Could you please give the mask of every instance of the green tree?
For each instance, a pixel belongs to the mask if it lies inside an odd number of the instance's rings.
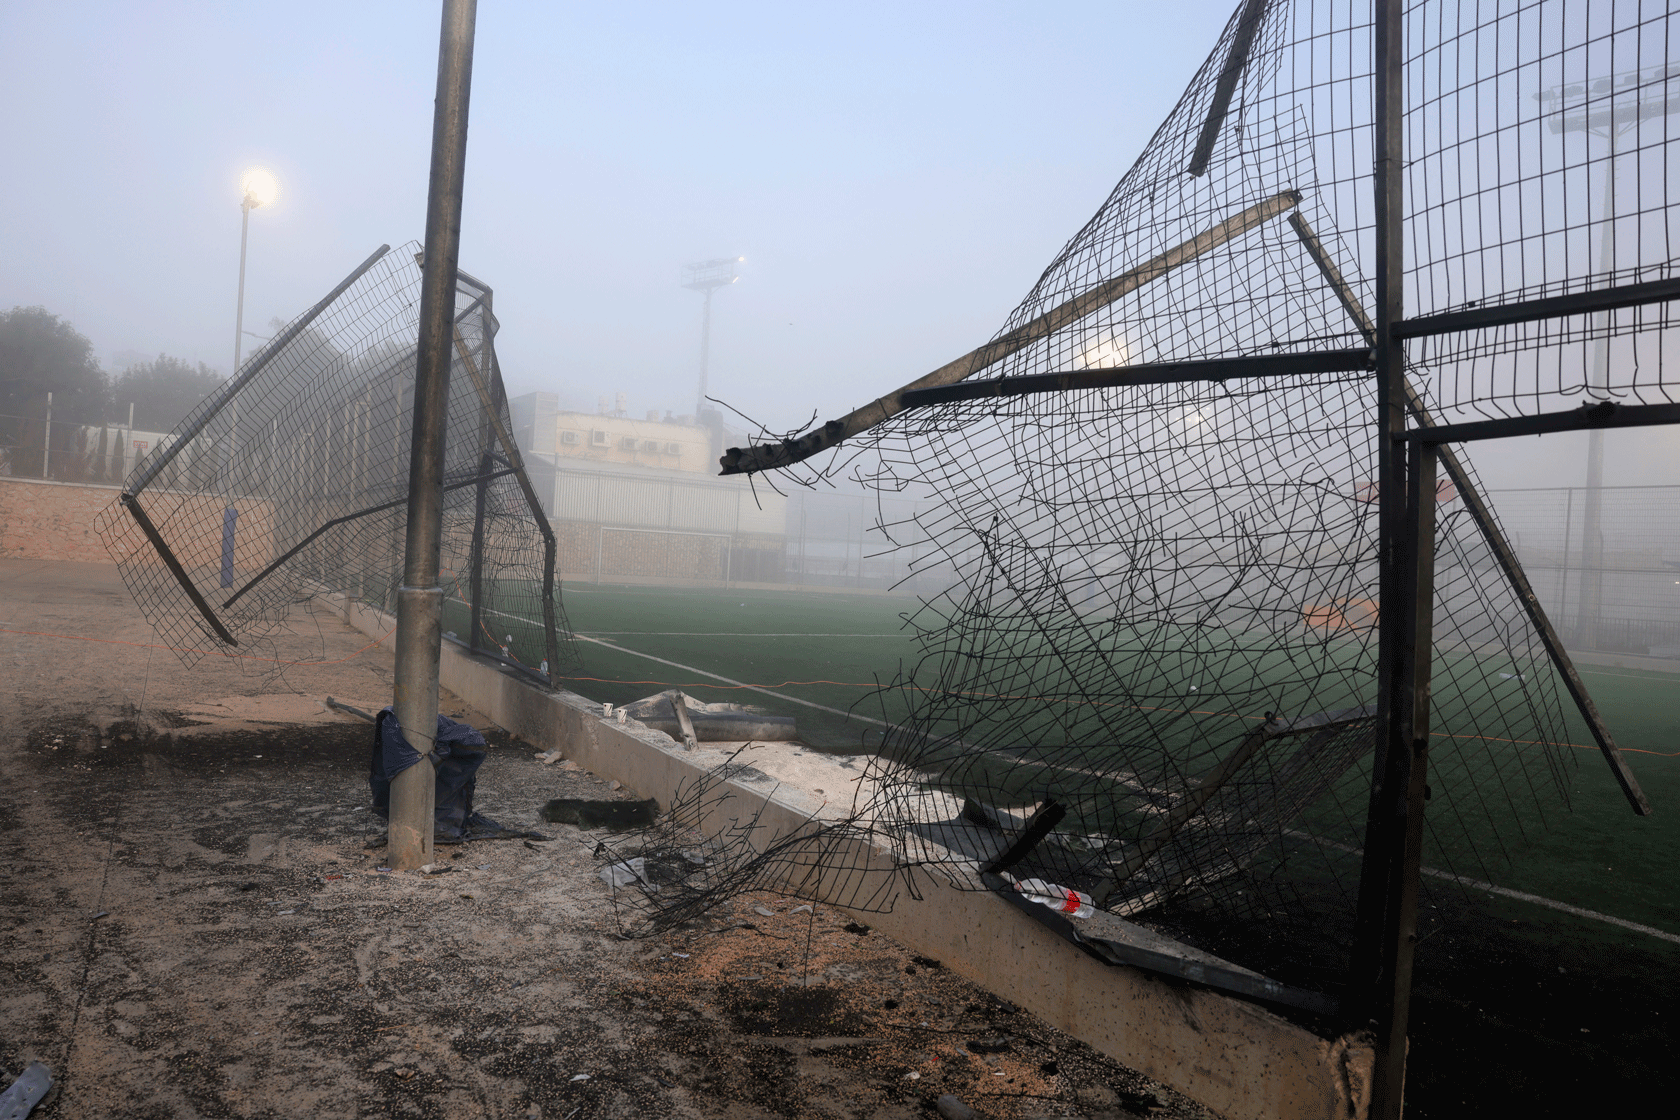
[[[106,376],[93,355],[90,341],[59,317],[38,306],[0,311],[0,468],[21,475],[40,475],[40,455],[44,445],[47,396],[51,392],[54,434],[70,432],[71,426],[100,420],[109,400]],[[70,450],[68,444],[55,438],[56,449]]]
[[[125,417],[128,403],[134,403],[134,426],[139,430],[163,432],[170,431],[206,397],[223,383],[222,375],[201,362],[194,365],[180,359],[161,354],[153,361],[133,365],[117,376],[112,384],[111,395],[117,413]]]

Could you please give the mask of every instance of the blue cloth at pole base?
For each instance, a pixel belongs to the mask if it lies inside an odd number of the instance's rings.
[[[477,772],[487,756],[485,738],[473,728],[439,714],[435,745],[430,757],[436,769],[434,843],[456,843],[471,839],[508,838],[537,835],[508,829],[472,810]],[[421,755],[406,738],[392,707],[386,706],[376,718],[369,778],[375,813],[388,819],[391,779],[420,761]]]

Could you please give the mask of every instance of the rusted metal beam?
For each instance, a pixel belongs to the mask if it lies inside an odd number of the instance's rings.
[[[953,384],[1063,329],[1107,305],[1238,238],[1262,224],[1298,206],[1303,195],[1290,188],[1248,208],[1188,240],[1095,287],[924,376],[806,435],[780,443],[730,449],[720,458],[721,474],[750,473],[795,464],[888,420],[904,410],[903,393]]]
[[[1653,811],[1554,627],[1527,578],[1525,570],[1470,473],[1453,448],[1441,441],[1453,438],[1436,421],[1409,379],[1405,387],[1407,405],[1415,425],[1410,437],[1439,443],[1438,460],[1482,535],[1540,637],[1542,643],[1634,813],[1646,816]],[[1375,327],[1336,264],[1306,220],[1296,211],[1288,219],[1341,304],[1368,341],[1375,341]],[[1647,406],[1658,408],[1680,408],[1676,406]]]
[[[224,643],[231,646],[239,645],[203,597],[140,503],[137,495],[124,491],[119,500],[129,511],[142,531],[195,607]]]

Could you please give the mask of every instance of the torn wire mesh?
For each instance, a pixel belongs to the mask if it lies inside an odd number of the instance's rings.
[[[282,329],[132,470],[121,499],[101,514],[97,528],[148,622],[188,665],[210,652],[252,651],[283,626],[293,602],[325,590],[347,594],[394,614],[405,542],[421,270],[418,245],[391,252],[381,248],[325,299]],[[522,477],[495,351],[491,290],[463,273],[457,286],[455,334],[446,426],[442,550],[445,635],[542,676],[571,654],[554,579],[553,534]]]
[[[1144,153],[987,345],[838,422],[724,456],[725,471],[783,468],[785,480],[817,486],[845,479],[885,495],[938,499],[908,518],[879,517],[882,544],[953,578],[910,617],[924,654],[895,684],[911,714],[889,732],[858,814],[921,859],[994,867],[1015,847],[1014,873],[1049,879],[1267,966],[1267,938],[1289,936],[1301,983],[1335,987],[1350,945],[1375,748],[1367,712],[1377,689],[1377,406],[1375,377],[1354,358],[1370,344],[1375,270],[1372,10],[1356,0],[1247,0]],[[1663,280],[1680,205],[1666,187],[1677,168],[1669,107],[1680,108],[1674,15],[1660,7],[1608,2],[1494,6],[1469,2],[1413,5],[1406,14],[1406,309],[1417,316]],[[1425,862],[1454,875],[1497,880],[1527,836],[1564,804],[1578,751],[1544,630],[1470,465],[1454,459],[1437,488],[1432,737]],[[1676,329],[1670,303],[1658,301],[1616,311],[1546,318],[1408,342],[1413,423],[1559,409],[1581,396],[1676,400],[1664,363]],[[826,463],[799,460],[856,435]]]

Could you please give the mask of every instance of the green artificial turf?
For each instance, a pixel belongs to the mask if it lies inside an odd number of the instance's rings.
[[[564,587],[563,606],[574,631],[599,641],[575,643],[579,664],[562,674],[561,685],[592,699],[621,704],[676,686],[703,701],[728,700],[755,704],[797,718],[804,740],[829,750],[866,750],[879,741],[880,725],[792,702],[801,700],[876,720],[897,721],[908,713],[904,696],[878,688],[915,667],[922,653],[903,617],[918,605],[911,598],[809,591],[724,590],[581,584]],[[1680,851],[1680,718],[1680,676],[1634,670],[1582,668],[1589,688],[1656,810],[1646,819],[1633,816],[1580,719],[1569,709],[1574,766],[1566,771],[1571,807],[1548,810],[1540,820],[1521,789],[1509,799],[1522,826],[1502,851],[1478,831],[1473,815],[1460,824],[1447,816],[1457,795],[1432,801],[1437,825],[1425,859],[1478,878],[1486,874],[1502,885],[1680,934],[1680,893],[1673,888],[1674,852]],[[1462,680],[1470,697],[1490,667],[1446,652],[1437,655],[1436,727],[1448,727],[1463,704],[1452,682]],[[540,657],[540,631],[497,621],[491,628],[516,633],[515,655],[533,662]],[[1341,801],[1358,807],[1366,777],[1363,765],[1341,782]],[[452,603],[444,626],[466,632],[466,609]],[[779,696],[728,686],[707,673],[763,688]],[[1444,744],[1438,750],[1446,779],[1448,754]]]

